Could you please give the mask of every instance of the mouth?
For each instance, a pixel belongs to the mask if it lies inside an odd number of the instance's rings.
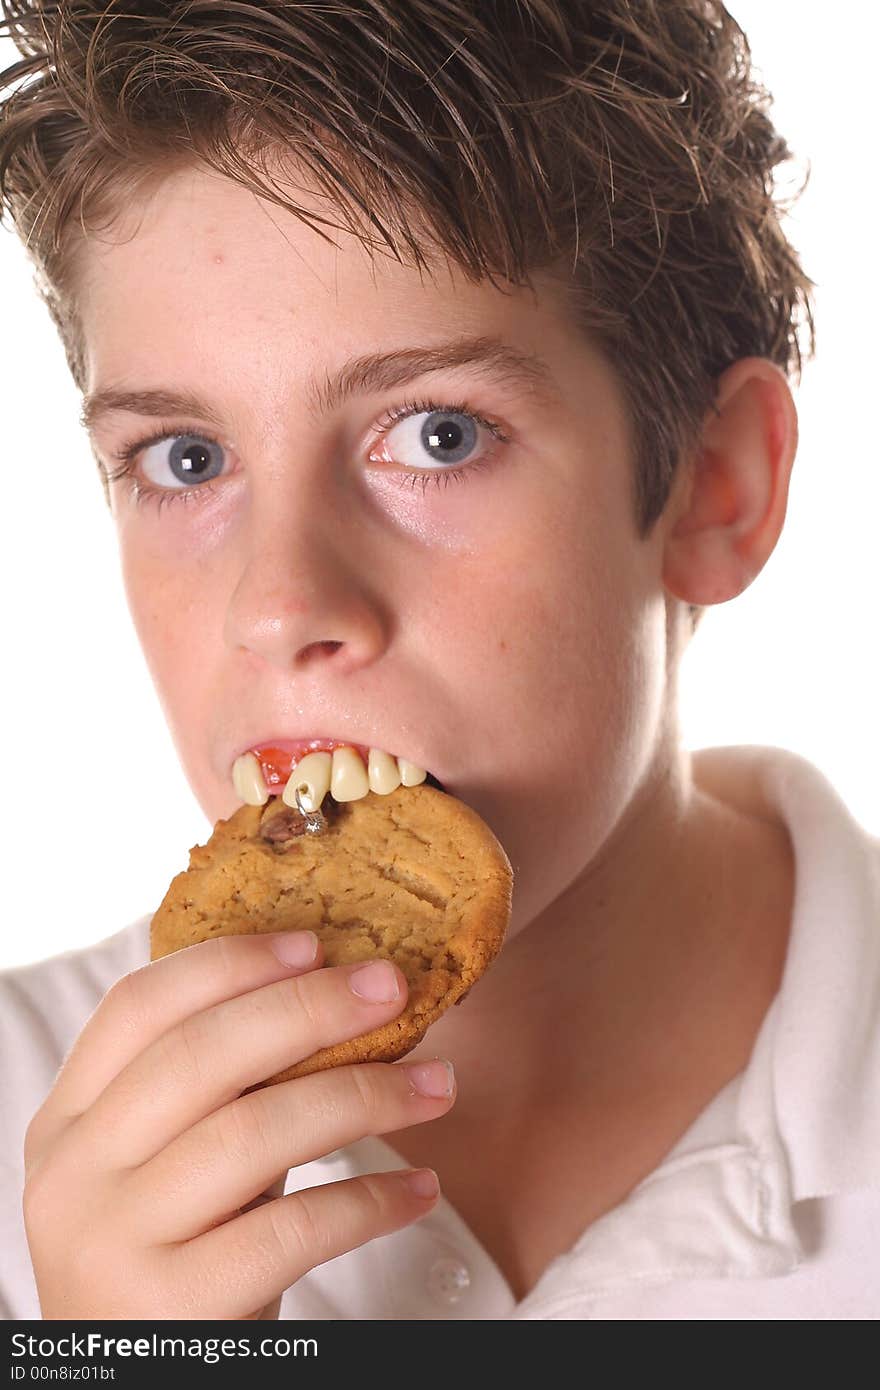
[[[297,808],[297,792],[300,806],[307,811],[317,811],[328,792],[340,803],[357,800],[371,792],[384,796],[402,786],[412,787],[424,783],[442,792],[448,791],[439,778],[413,762],[380,749],[347,742],[321,738],[293,740],[278,738],[254,745],[235,758],[232,769],[232,780],[237,794],[246,804],[265,805],[270,796],[280,796],[287,805]]]

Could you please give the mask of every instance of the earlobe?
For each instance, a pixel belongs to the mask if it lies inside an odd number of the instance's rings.
[[[742,358],[719,377],[715,403],[705,416],[701,439],[674,500],[664,552],[663,581],[667,591],[688,603],[705,606],[727,601],[742,592],[761,571],[777,543],[784,522],[790,477],[797,445],[797,411],[783,371],[766,358]]]

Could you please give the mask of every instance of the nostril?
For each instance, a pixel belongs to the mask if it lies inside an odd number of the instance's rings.
[[[308,661],[321,655],[332,655],[344,644],[340,641],[320,641],[310,644],[304,648],[301,654],[301,660]]]

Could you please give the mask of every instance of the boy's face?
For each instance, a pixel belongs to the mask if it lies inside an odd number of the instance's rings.
[[[111,470],[123,444],[165,434],[140,454],[140,482],[162,492],[136,501],[123,479],[110,488],[131,612],[187,777],[211,822],[237,809],[231,766],[241,752],[277,738],[332,738],[379,748],[425,767],[482,815],[504,844],[517,874],[514,931],[545,909],[591,862],[663,762],[661,734],[667,701],[665,596],[661,580],[664,523],[644,542],[636,537],[626,419],[616,382],[602,359],[565,322],[549,296],[477,286],[443,263],[432,280],[379,255],[373,263],[355,238],[333,230],[338,250],[298,220],[220,178],[190,171],[167,179],[131,240],[90,242],[81,265],[89,391],[162,391],[199,398],[205,407],[153,417],[118,409],[95,418],[92,434],[96,455]],[[352,358],[406,352],[419,356],[471,338],[491,339],[543,362],[548,385],[532,388],[502,366],[468,364],[404,373],[398,385],[359,385],[322,414],[328,383]],[[207,469],[207,481],[182,481],[180,434],[198,437],[182,457]],[[422,429],[432,408],[443,412],[439,449]],[[389,412],[410,403],[418,412],[388,426]],[[506,438],[498,440],[474,415],[494,424]]]

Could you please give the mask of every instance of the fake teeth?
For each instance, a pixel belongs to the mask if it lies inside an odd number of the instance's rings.
[[[314,812],[319,809],[331,785],[331,754],[324,752],[313,752],[305,756],[294,768],[282,794],[282,801],[297,810],[295,791],[299,788],[301,801],[303,809]]]
[[[409,787],[421,784],[426,778],[426,770],[418,767],[418,766],[403,759],[398,759],[397,761],[400,772],[401,782],[404,786]]]
[[[296,790],[299,789],[302,809],[317,812],[329,790],[337,802],[348,802],[360,799],[370,791],[380,795],[387,795],[401,785],[408,787],[419,785],[426,780],[426,770],[402,758],[394,758],[383,750],[370,749],[367,769],[356,750],[343,745],[332,752],[309,752],[295,765],[281,795],[284,804],[296,809]],[[237,795],[248,805],[265,805],[270,796],[257,756],[249,752],[237,758],[233,766],[233,781]]]
[[[370,790],[381,795],[386,795],[393,791],[401,784],[402,778],[399,766],[399,760],[393,758],[382,750],[370,749],[368,763],[368,778]]]
[[[265,805],[269,798],[269,793],[266,787],[259,761],[253,753],[246,753],[236,759],[233,768],[233,781],[236,793],[243,802],[252,805]]]
[[[367,773],[361,758],[352,748],[343,747],[333,750],[330,789],[336,802],[348,802],[360,799],[370,790]],[[298,776],[298,772],[295,768],[293,776]]]

